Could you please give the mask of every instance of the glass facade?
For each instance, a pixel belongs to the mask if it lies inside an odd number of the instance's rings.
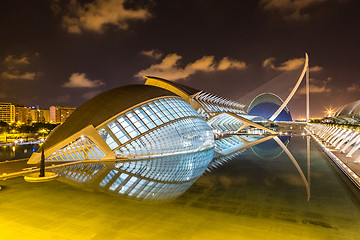
[[[234,151],[244,145],[243,141],[237,136],[233,136],[235,135],[229,137],[216,140],[215,143],[215,152],[219,154],[225,155],[229,153]]]
[[[52,162],[61,161],[68,161],[89,160],[100,159],[105,156],[105,155],[95,143],[90,139],[86,136],[81,136],[81,137],[77,139],[73,142],[60,149],[52,154],[47,158],[46,157],[46,161],[54,161]]]
[[[78,164],[66,166],[59,169],[55,169],[51,171],[57,172],[60,176],[61,176],[80,183],[84,183],[88,182],[95,177],[98,172],[105,167],[103,166],[105,165],[98,163],[93,163],[89,164]]]
[[[113,117],[96,127],[98,133],[116,156],[112,162],[104,162],[94,164],[78,163],[63,167],[58,171],[60,175],[68,179],[82,184],[87,183],[95,184],[99,190],[136,199],[155,200],[162,200],[176,197],[186,191],[197,178],[205,171],[214,156],[214,137],[212,129],[186,101],[177,97],[162,97],[142,104]],[[84,135],[49,156],[47,161],[63,161],[96,160],[105,157],[104,151],[91,140],[91,136]]]
[[[161,156],[165,154],[180,154],[186,152],[199,151],[213,148],[213,136],[211,128],[200,117],[196,111],[185,101],[179,98],[169,97],[171,98],[163,98],[146,103],[119,116],[99,128],[98,132],[118,157],[133,158],[140,159]]]

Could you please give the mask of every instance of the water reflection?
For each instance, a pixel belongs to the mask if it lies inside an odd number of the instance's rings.
[[[250,148],[255,155],[262,159],[269,160],[275,159],[284,156],[281,154],[286,154],[293,164],[301,178],[301,180],[291,173],[279,173],[277,178],[280,178],[294,186],[305,186],[308,202],[311,196],[310,185],[310,138],[307,136],[306,155],[306,177],[298,162],[287,147],[291,139],[291,136],[270,136],[266,137],[262,136],[250,136],[233,136],[221,139],[215,141],[215,155],[213,160],[209,165],[207,171],[209,172],[217,168],[222,167],[225,163],[237,158],[245,149]],[[265,184],[271,185],[274,180],[269,179],[265,179]]]
[[[309,143],[307,152],[308,162],[308,170],[306,178],[301,168],[294,157],[287,148],[290,138],[289,136],[279,137],[270,137],[234,136],[219,139],[215,141],[215,153],[213,159],[210,164],[204,160],[214,150],[210,149],[206,152],[191,153],[179,156],[168,156],[145,160],[86,163],[73,163],[54,170],[61,176],[60,181],[82,188],[101,191],[106,193],[131,199],[151,201],[168,200],[176,198],[185,192],[205,171],[210,172],[225,165],[229,161],[236,159],[246,150],[245,146],[251,146],[252,151],[258,156],[262,158],[271,159],[278,157],[285,152],[294,165],[302,179],[302,183],[298,183],[297,177],[290,173],[288,174],[284,173],[277,176],[296,186],[303,185],[306,187],[308,199],[310,198],[310,161]],[[268,180],[264,184],[272,184]]]
[[[29,158],[33,152],[38,151],[36,150],[40,147],[39,146],[38,144],[28,144],[26,145],[21,145],[5,146],[1,146],[0,149],[0,162],[5,161],[20,159]]]
[[[271,139],[267,141],[251,147],[251,151],[252,150],[254,154],[263,159],[273,159],[281,155],[284,151],[280,146],[275,140],[276,139]],[[291,138],[291,136],[280,136],[278,137],[285,146],[287,146]]]
[[[310,169],[308,172],[308,180],[305,176],[301,168],[298,163],[294,157],[288,149],[281,140],[277,137],[274,138],[274,139],[279,145],[291,160],[294,165],[299,173],[303,181],[306,188],[307,194],[307,198],[309,201],[310,197],[310,185],[308,181],[309,178],[310,180]],[[307,158],[308,156],[307,162],[308,162],[307,166],[309,169],[310,163],[309,165],[310,159],[309,152],[310,154],[309,144],[307,144]]]
[[[237,157],[214,170],[201,176],[189,189],[173,201],[159,204],[144,204],[138,201],[129,201],[117,198],[119,194],[98,186],[111,169],[101,168],[87,178],[88,173],[96,171],[98,165],[92,164],[82,172],[78,170],[72,170],[74,179],[79,172],[79,182],[65,178],[61,179],[73,185],[86,187],[92,182],[97,182],[97,190],[92,192],[82,191],[58,181],[35,184],[25,183],[22,178],[10,179],[0,183],[7,188],[1,192],[1,220],[8,229],[14,230],[27,228],[23,232],[27,234],[40,226],[45,226],[54,233],[47,233],[46,238],[50,238],[60,232],[64,233],[63,239],[70,239],[77,233],[87,239],[115,239],[119,238],[164,239],[188,239],[192,238],[217,239],[225,235],[230,239],[237,239],[243,236],[251,238],[265,239],[269,238],[304,239],[315,238],[319,235],[321,239],[357,239],[360,222],[359,202],[355,201],[347,185],[344,184],[322,153],[316,146],[316,142],[312,141],[311,153],[312,193],[311,201],[307,202],[304,184],[292,162],[285,153],[271,160],[259,158],[249,149],[240,153]],[[306,174],[306,149],[307,139],[300,137],[292,137],[287,147]],[[104,171],[104,177],[95,181],[96,176]],[[103,163],[116,169],[115,164]],[[102,192],[113,192],[111,196]],[[40,221],[28,221],[35,218]],[[107,185],[112,186],[113,180]]]
[[[160,157],[149,160],[123,161],[94,163],[88,164],[73,164],[54,170],[62,177],[59,180],[81,187],[94,189],[115,195],[133,199],[150,201],[174,199],[186,191],[205,170],[208,165],[208,157],[214,153],[212,147],[210,150],[186,154],[179,156],[170,156]]]

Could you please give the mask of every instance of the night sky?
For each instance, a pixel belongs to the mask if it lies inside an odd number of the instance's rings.
[[[28,106],[37,105],[47,109],[50,105],[79,106],[90,98],[104,91],[124,85],[144,83],[143,75],[150,75],[164,78],[248,104],[251,99],[248,93],[274,92],[285,99],[301,72],[305,52],[309,54],[311,73],[311,116],[323,116],[326,107],[336,107],[360,99],[360,23],[359,14],[360,0],[241,0],[237,1],[185,0],[153,0],[145,1],[103,0],[86,1],[2,0],[0,11],[0,100]],[[297,94],[288,105],[294,118],[305,117],[305,98],[302,84]]]

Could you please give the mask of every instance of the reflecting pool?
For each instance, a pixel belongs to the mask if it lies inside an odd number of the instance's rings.
[[[335,169],[311,139],[308,153],[306,137],[293,137],[282,141],[296,161],[291,160],[287,152],[273,139],[242,151],[221,151],[230,154],[216,155],[209,169],[185,191],[181,188],[177,198],[162,199],[162,201],[140,201],[117,193],[100,187],[101,181],[79,181],[76,175],[81,172],[90,173],[92,168],[88,166],[77,167],[70,176],[69,169],[56,170],[62,173],[62,177],[55,181],[43,183],[27,183],[20,177],[1,182],[0,199],[0,220],[1,224],[0,239],[158,239],[360,239],[360,201],[351,191],[352,186],[343,181]],[[271,155],[271,144],[276,148],[276,154]],[[111,181],[103,186],[111,186],[116,180]],[[117,172],[127,172],[118,166]],[[309,153],[312,161],[306,158]],[[114,189],[120,191],[120,185]]]
[[[2,162],[8,160],[13,160],[18,159],[29,158],[33,152],[38,151],[36,150],[40,147],[39,146],[38,144],[26,144],[22,145],[18,145],[4,146],[0,146],[0,162]]]

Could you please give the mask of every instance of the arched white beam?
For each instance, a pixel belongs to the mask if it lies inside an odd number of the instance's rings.
[[[304,67],[300,76],[295,86],[287,98],[274,114],[269,118],[269,120],[274,121],[274,120],[280,113],[285,107],[291,99],[297,90],[301,82],[304,77],[305,74],[308,70],[308,55],[309,54],[305,53],[305,62]]]
[[[217,116],[221,114],[227,114],[233,117],[238,119],[239,120],[244,124],[248,126],[252,126],[256,128],[261,129],[268,132],[272,134],[278,134],[278,132],[272,130],[254,122],[238,115],[230,112],[225,112],[227,113],[215,113],[213,117]],[[242,129],[242,127],[239,128]]]
[[[281,147],[291,160],[295,166],[299,173],[303,181],[306,188],[307,194],[307,198],[309,202],[310,196],[310,185],[305,176],[301,168],[297,162],[296,160],[288,149],[278,137],[276,136],[274,139],[278,144]],[[308,158],[308,155],[307,156]]]
[[[245,144],[240,147],[229,153],[225,154],[222,154],[220,155],[229,156],[238,152],[246,149],[261,143],[269,140],[275,137],[276,136],[267,136],[252,142],[249,142],[241,138],[241,136],[235,135]]]

